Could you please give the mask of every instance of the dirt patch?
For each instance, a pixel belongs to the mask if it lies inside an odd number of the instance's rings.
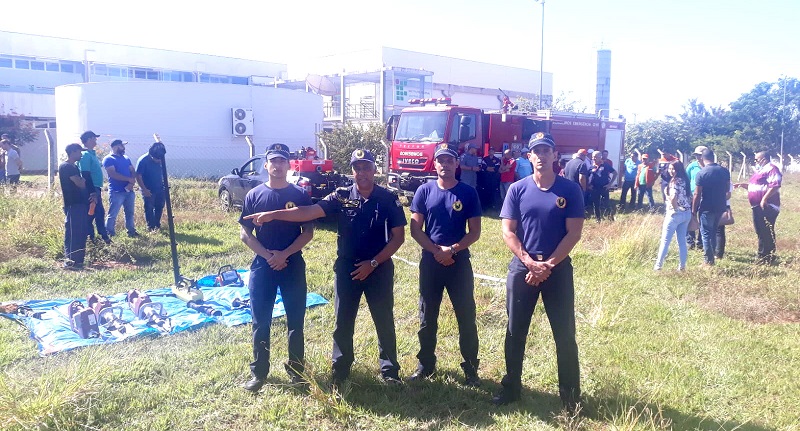
[[[702,307],[715,312],[721,313],[731,318],[760,324],[771,323],[800,323],[800,311],[788,309],[775,301],[761,296],[749,295],[732,295],[725,293],[711,291],[697,297],[697,301]]]

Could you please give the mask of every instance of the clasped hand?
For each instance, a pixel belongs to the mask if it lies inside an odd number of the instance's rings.
[[[537,286],[544,281],[550,276],[553,264],[549,262],[542,262],[530,260],[524,264],[528,270],[529,270],[525,277],[525,282],[530,285]]]
[[[435,260],[440,264],[444,266],[451,266],[454,262],[453,256],[450,247],[442,246],[436,246],[440,249],[435,253],[433,255]]]

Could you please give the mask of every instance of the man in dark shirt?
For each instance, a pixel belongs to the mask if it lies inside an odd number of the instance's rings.
[[[601,221],[603,215],[611,217],[610,207],[609,190],[616,178],[616,172],[612,166],[606,162],[600,152],[593,152],[593,159],[594,164],[589,175],[590,202],[591,202],[597,222]]]
[[[564,169],[564,177],[578,184],[584,192],[587,190],[588,184],[587,185],[589,173],[585,163],[586,158],[588,154],[587,150],[581,149],[577,152],[577,156],[568,161]]]
[[[529,143],[531,148],[530,159],[534,167],[534,175],[511,186],[501,212],[503,240],[514,255],[507,276],[507,301],[508,322],[505,343],[506,373],[502,381],[503,390],[492,399],[494,403],[500,405],[515,402],[521,398],[521,382],[526,341],[535,305],[541,294],[556,346],[560,398],[566,408],[573,412],[577,409],[580,398],[580,377],[575,322],[573,269],[569,254],[580,239],[583,225],[584,207],[582,190],[573,182],[555,175],[552,169],[554,142],[549,134],[536,133]]]
[[[145,217],[149,231],[155,231],[161,228],[160,224],[165,203],[165,193],[163,185],[163,177],[161,159],[164,153],[164,147],[163,143],[157,142],[151,145],[147,153],[143,155],[138,159],[136,167],[136,178],[141,190],[144,205]]]
[[[76,164],[82,154],[82,147],[78,144],[70,144],[66,146],[67,161],[59,164],[58,173],[64,202],[65,224],[65,237],[64,244],[65,258],[64,269],[79,270],[83,268],[84,262],[89,219],[89,203],[97,198],[96,193],[87,193],[86,183]]]
[[[334,388],[339,388],[349,376],[354,357],[353,342],[355,322],[361,297],[365,296],[377,332],[380,368],[383,380],[388,383],[400,383],[393,310],[393,287],[394,267],[391,257],[403,243],[406,221],[402,206],[397,196],[374,183],[376,168],[373,155],[368,150],[358,149],[351,154],[351,166],[354,177],[354,185],[338,189],[314,205],[253,214],[244,218],[253,220],[256,226],[275,220],[302,222],[337,214],[337,257],[334,267],[335,313],[336,317],[332,358],[333,364],[332,381]]]
[[[482,160],[481,169],[478,173],[477,182],[478,186],[477,189],[483,210],[494,209],[500,182],[500,174],[499,170],[502,163],[500,159],[490,152]]]
[[[722,212],[727,209],[726,196],[730,189],[730,172],[713,161],[715,157],[713,151],[709,149],[704,149],[701,156],[705,165],[696,177],[696,185],[693,200],[693,217],[699,214],[700,230],[703,244],[704,260],[707,265],[715,265],[716,234]]]
[[[481,209],[477,192],[466,184],[455,179],[455,172],[458,165],[457,148],[442,143],[434,155],[434,166],[438,175],[437,182],[429,181],[416,190],[411,206],[412,215],[410,226],[411,235],[422,247],[422,256],[419,267],[420,273],[419,283],[420,297],[419,310],[420,318],[418,367],[408,380],[420,380],[430,377],[436,369],[436,349],[439,312],[445,288],[448,293],[458,323],[460,349],[464,361],[461,366],[465,374],[465,385],[475,387],[480,385],[478,374],[478,336],[476,322],[476,307],[474,297],[474,280],[468,247],[479,239],[481,227]]]
[[[279,221],[257,226],[248,216],[265,211],[311,205],[311,199],[303,189],[287,182],[289,150],[285,144],[273,144],[267,149],[265,167],[269,177],[268,182],[251,189],[245,197],[239,222],[241,226],[240,238],[256,255],[251,265],[248,285],[253,319],[253,346],[254,360],[250,365],[252,378],[243,385],[246,390],[257,392],[263,385],[270,368],[270,328],[275,300],[279,285],[286,314],[289,359],[284,367],[294,383],[306,384],[307,380],[304,376],[304,320],[307,289],[305,263],[301,250],[313,238],[313,223],[304,223]]]

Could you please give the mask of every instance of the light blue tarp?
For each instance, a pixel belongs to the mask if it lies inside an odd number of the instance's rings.
[[[169,317],[171,325],[168,331],[150,326],[143,320],[137,318],[128,306],[125,292],[108,297],[114,306],[119,306],[123,311],[122,319],[126,322],[124,335],[118,331],[110,332],[101,326],[99,338],[83,339],[71,329],[67,311],[69,304],[76,300],[86,305],[86,298],[16,301],[31,308],[33,312],[42,312],[40,318],[0,313],[0,315],[20,322],[30,330],[32,338],[38,342],[39,354],[43,356],[88,345],[107,344],[147,334],[162,335],[171,334],[217,322],[233,326],[252,322],[251,308],[233,308],[232,303],[237,298],[244,300],[249,299],[247,284],[249,270],[238,270],[243,281],[226,286],[218,286],[215,275],[207,275],[196,282],[203,293],[204,303],[223,313],[221,317],[214,317],[200,313],[187,307],[185,302],[171,295],[171,290],[167,288],[144,291],[152,301],[162,303],[164,313]],[[307,307],[329,303],[324,297],[315,293],[308,293],[306,301]],[[278,292],[273,311],[273,318],[285,315],[281,294]]]

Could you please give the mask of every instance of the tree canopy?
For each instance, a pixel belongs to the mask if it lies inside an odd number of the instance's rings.
[[[749,155],[759,151],[766,150],[774,154],[780,153],[781,137],[783,132],[784,154],[800,154],[800,84],[796,78],[783,78],[776,82],[762,82],[730,104],[730,108],[708,107],[697,99],[690,99],[678,117],[666,117],[662,120],[649,120],[638,123],[628,124],[626,134],[626,151],[637,147],[641,152],[654,153],[660,150],[673,153],[677,150],[690,153],[696,145],[704,145],[716,151],[744,152]]]

